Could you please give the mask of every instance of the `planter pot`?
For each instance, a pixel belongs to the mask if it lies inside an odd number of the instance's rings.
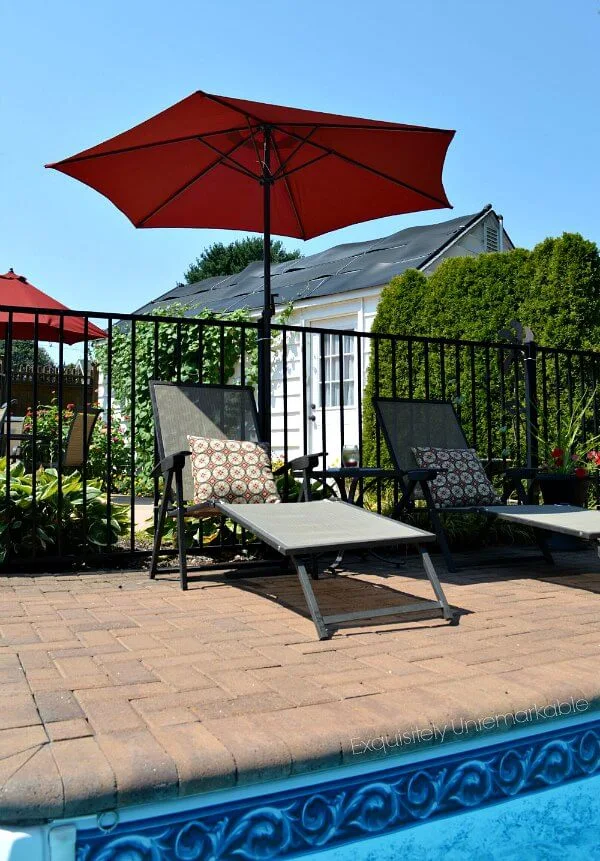
[[[548,474],[540,476],[538,480],[542,497],[544,504],[568,504],[581,507],[586,507],[588,492],[590,484],[590,478],[578,478],[574,476]]]
[[[586,508],[590,478],[579,478],[572,476],[550,474],[539,477],[540,490],[544,504],[567,504]],[[566,551],[582,550],[588,548],[588,543],[584,540],[561,534],[553,533],[548,536],[548,543],[551,550]]]

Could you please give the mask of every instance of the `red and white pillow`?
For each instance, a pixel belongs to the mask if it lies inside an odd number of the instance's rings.
[[[212,501],[219,501],[231,503],[280,503],[281,499],[274,480],[269,458],[264,448],[255,442],[188,436],[191,455],[191,465],[194,482],[194,503],[200,504]]]
[[[487,477],[474,449],[448,449],[429,447],[414,447],[412,450],[419,468],[438,468],[445,471],[439,473],[437,477],[429,483],[433,500],[438,508],[501,504],[501,500]]]

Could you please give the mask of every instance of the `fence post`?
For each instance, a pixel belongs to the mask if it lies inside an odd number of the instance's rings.
[[[538,466],[539,462],[537,387],[537,346],[534,340],[524,342],[525,354],[525,399],[527,468],[534,468]]]

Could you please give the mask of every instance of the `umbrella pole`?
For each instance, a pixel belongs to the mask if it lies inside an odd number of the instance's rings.
[[[270,216],[270,199],[272,179],[270,168],[270,156],[271,140],[270,129],[267,125],[264,130],[264,156],[262,170],[263,198],[263,251],[264,297],[263,312],[258,333],[258,409],[263,441],[270,444],[271,440],[271,356],[270,352],[271,344],[271,317],[273,311],[271,301],[271,288],[270,249],[271,239]]]

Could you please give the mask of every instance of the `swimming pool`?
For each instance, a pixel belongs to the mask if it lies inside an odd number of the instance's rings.
[[[487,736],[480,734],[459,743],[447,743],[329,771],[181,799],[66,820],[35,828],[4,831],[0,849],[1,861],[141,861],[218,861],[225,858],[246,861],[301,857],[338,861],[351,857],[360,861],[384,861],[404,857],[420,861],[478,859],[587,859],[600,858],[600,716],[587,714]]]
[[[249,861],[300,857],[339,861],[351,857],[360,861],[390,861],[399,857],[425,861],[532,859],[600,859],[600,717],[595,713],[486,736],[480,734],[459,743],[451,742],[342,768],[262,784],[65,820],[26,829],[5,829],[0,836],[0,861],[220,861],[228,858]]]

